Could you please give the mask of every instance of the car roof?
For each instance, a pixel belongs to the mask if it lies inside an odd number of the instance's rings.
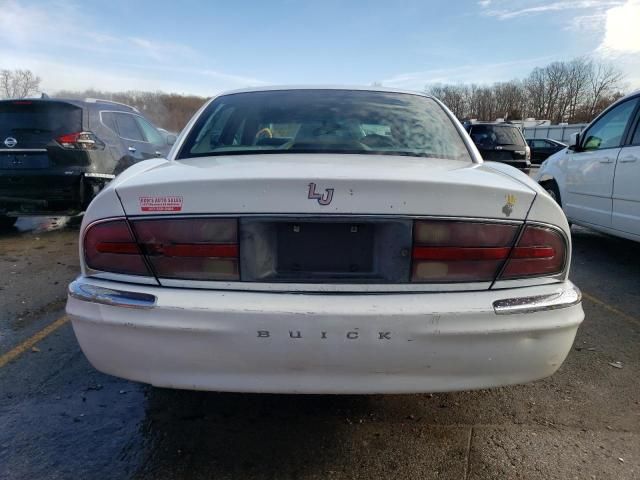
[[[89,98],[83,99],[61,98],[57,98],[19,98],[0,100],[0,103],[22,102],[39,103],[68,103],[83,108],[87,108],[94,105],[107,106],[110,110],[114,110],[139,113],[139,112],[135,107],[125,104],[108,100],[96,99]]]

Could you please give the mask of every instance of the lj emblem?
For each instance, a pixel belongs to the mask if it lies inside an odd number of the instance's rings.
[[[318,193],[316,190],[316,183],[309,183],[308,188],[309,186],[308,193],[308,199],[313,199],[317,200],[319,204],[325,206],[330,204],[333,198],[334,190],[333,188],[327,188],[323,194]]]

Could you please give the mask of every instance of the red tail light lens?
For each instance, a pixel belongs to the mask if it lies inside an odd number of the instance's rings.
[[[414,224],[414,236],[412,281],[429,283],[493,281],[507,258],[515,239],[519,226],[511,224],[501,224],[448,221],[419,221]]]
[[[204,219],[156,219],[131,221],[131,225],[125,220],[114,220],[92,225],[87,231],[84,238],[85,261],[89,268],[100,271],[136,275],[156,276],[162,278],[194,280],[239,280],[239,251],[236,219]],[[153,275],[147,267],[147,263],[151,268]]]
[[[86,266],[94,270],[126,274],[150,276],[143,257],[126,220],[112,220],[92,225],[86,232],[84,239],[84,253]]]
[[[527,225],[515,246],[516,237],[521,227],[517,225],[446,221],[417,221],[414,226],[414,235],[412,281],[429,283],[494,281],[499,274],[499,279],[511,279],[551,275],[561,273],[565,267],[567,247],[565,240],[560,233],[553,229],[541,226]]]
[[[57,137],[56,140],[63,148],[81,150],[92,150],[99,149],[104,147],[103,143],[98,141],[94,134],[91,132],[82,131],[84,132],[80,132],[67,134]]]
[[[499,279],[510,279],[537,276],[546,276],[561,273],[565,266],[567,245],[561,234],[555,230],[547,227],[528,225],[525,229],[510,257]]]
[[[205,219],[162,219],[134,220],[132,224],[141,247],[157,276],[163,278],[198,280],[239,280],[239,252],[236,219]]]

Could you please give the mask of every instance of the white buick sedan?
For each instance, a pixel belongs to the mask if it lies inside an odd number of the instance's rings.
[[[452,391],[526,382],[551,375],[566,358],[583,317],[580,292],[568,279],[571,251],[569,228],[561,208],[534,182],[514,168],[498,163],[484,163],[462,126],[440,102],[426,95],[381,89],[309,88],[267,88],[231,92],[212,99],[190,120],[168,158],[137,163],[111,182],[91,204],[81,225],[81,276],[70,285],[67,307],[79,343],[91,363],[102,372],[163,387],[221,391],[311,393],[386,393]]]

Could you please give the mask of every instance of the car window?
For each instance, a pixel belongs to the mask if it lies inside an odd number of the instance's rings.
[[[44,101],[18,100],[0,102],[0,138],[11,137],[17,139],[19,146],[27,146],[44,145],[53,138],[63,134],[82,131],[82,109],[78,106],[63,102],[51,101]]]
[[[631,144],[634,145],[640,145],[640,122],[638,122],[636,126],[635,131],[632,138]]]
[[[256,153],[295,153],[306,152],[386,154],[463,160],[471,162],[470,154],[460,134],[447,114],[433,99],[418,95],[364,91],[332,90],[282,90],[276,91],[252,92],[224,95],[213,101],[201,115],[187,137],[178,158],[198,156]]]
[[[632,99],[617,106],[608,112],[595,123],[585,132],[582,147],[585,150],[595,150],[616,147],[621,144],[624,131],[637,103],[637,99]]]
[[[119,135],[118,132],[115,119],[113,112],[100,112],[100,117],[103,124],[111,130],[117,135]]]
[[[479,145],[493,146],[498,145],[514,145],[525,146],[522,136],[517,128],[512,126],[492,125],[473,125],[470,131],[473,142]]]
[[[548,142],[544,140],[533,140],[532,143],[533,148],[546,148],[550,146]]]
[[[114,114],[118,131],[122,138],[137,141],[145,141],[140,128],[139,127],[135,116],[125,113],[117,113]]]
[[[150,123],[145,119],[141,117],[137,116],[135,118],[143,132],[146,141],[150,143],[158,145],[166,143],[165,137]]]

